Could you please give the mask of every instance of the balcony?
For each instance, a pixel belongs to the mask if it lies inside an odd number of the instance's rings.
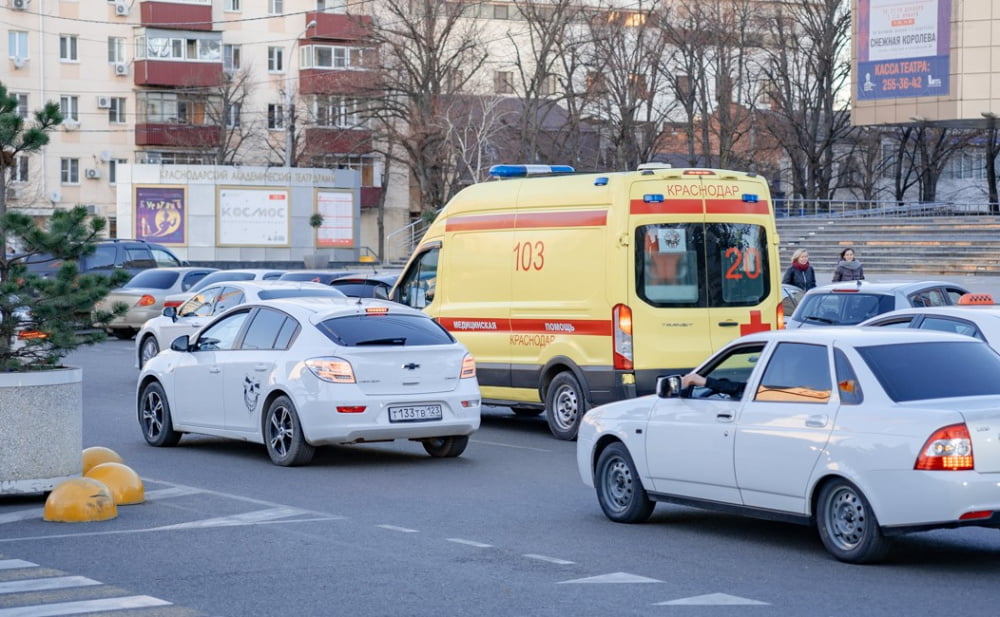
[[[218,86],[223,83],[223,66],[221,62],[194,62],[182,60],[158,60],[147,59],[134,61],[134,82],[136,86],[198,87],[209,87]]]
[[[372,151],[372,131],[365,130],[345,129],[333,127],[312,127],[305,128],[305,143],[304,154],[308,156],[312,155],[319,156],[329,153],[367,153]]]
[[[308,24],[315,19],[316,24],[314,28],[308,31],[309,39],[318,39],[348,41],[357,41],[370,37],[373,27],[373,20],[371,16],[363,15],[352,15],[324,12],[311,12],[305,15],[305,23]]]
[[[216,126],[201,126],[181,125],[170,123],[161,124],[149,123],[135,124],[135,146],[168,146],[202,148],[219,146],[220,141],[220,129]]]
[[[299,86],[301,95],[358,95],[373,96],[373,81],[374,73],[368,71],[319,69],[300,69],[299,78]]]
[[[373,208],[377,207],[383,190],[381,187],[370,187],[362,186],[360,189],[360,206],[362,209],[369,208]]]
[[[147,0],[140,2],[140,16],[142,25],[149,27],[155,27],[169,29],[194,30],[212,30],[212,9],[211,0],[188,0],[184,2],[151,1]]]

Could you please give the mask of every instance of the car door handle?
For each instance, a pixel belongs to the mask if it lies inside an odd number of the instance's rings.
[[[806,426],[813,427],[817,427],[821,428],[826,426],[828,422],[828,416],[824,414],[809,416],[806,420]]]
[[[721,327],[734,327],[740,324],[737,323],[739,322],[733,321],[726,321],[724,322],[720,322],[717,324]]]
[[[220,373],[222,369],[217,366],[214,366],[209,368],[209,372],[214,374],[215,373]]]
[[[731,422],[733,419],[733,414],[727,412],[717,413],[717,420],[721,422]]]
[[[259,364],[255,365],[254,370],[258,372],[263,372],[267,371],[270,367],[270,365],[266,364]]]

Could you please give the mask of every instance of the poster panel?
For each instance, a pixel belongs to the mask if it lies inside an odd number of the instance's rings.
[[[857,100],[869,100],[914,97],[943,96],[949,94],[950,55],[951,0],[858,0]]]
[[[289,189],[277,187],[219,187],[217,203],[217,246],[265,247],[288,247],[290,239]]]
[[[321,248],[342,248],[354,246],[354,191],[317,190],[316,195],[316,210],[323,218],[323,224],[316,229],[316,247]]]
[[[174,185],[135,185],[134,190],[134,204],[135,238],[172,246],[182,246],[186,244],[186,187]]]

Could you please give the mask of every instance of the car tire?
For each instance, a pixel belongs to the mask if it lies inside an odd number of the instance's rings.
[[[576,438],[580,423],[587,409],[586,397],[576,377],[571,373],[567,371],[558,374],[550,383],[546,392],[546,412],[549,428],[553,435],[559,439],[566,440],[572,440]]]
[[[176,445],[179,441],[182,434],[173,430],[171,414],[168,400],[160,383],[154,381],[148,384],[143,388],[139,403],[138,418],[145,440],[150,445],[158,447],[167,447]]]
[[[450,436],[425,439],[421,440],[425,451],[431,456],[437,458],[450,458],[460,456],[466,448],[469,441],[469,436]]]
[[[599,503],[606,516],[612,521],[624,523],[637,523],[646,521],[655,509],[655,502],[650,499],[642,484],[632,459],[626,446],[619,441],[606,447],[598,458],[595,477],[595,487]]]
[[[135,336],[137,332],[137,330],[129,328],[115,328],[111,330],[111,334],[116,338],[120,340],[129,340]]]
[[[295,466],[307,464],[311,461],[315,451],[314,447],[306,442],[299,418],[292,402],[287,396],[278,396],[269,406],[266,413],[264,427],[264,439],[268,453],[273,463],[280,466]]]
[[[519,417],[533,417],[543,414],[544,408],[531,407],[523,406],[518,406],[516,407],[511,407],[512,412]]]
[[[826,549],[837,559],[844,562],[858,564],[875,562],[881,560],[889,550],[890,542],[883,534],[869,502],[860,490],[851,483],[841,478],[829,482],[821,489],[817,502],[816,518],[818,531],[822,542]]]
[[[139,368],[142,369],[147,361],[156,356],[160,350],[157,340],[154,335],[147,335],[141,343],[138,361],[139,363]]]

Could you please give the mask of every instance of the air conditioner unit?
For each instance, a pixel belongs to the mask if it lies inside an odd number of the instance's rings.
[[[111,107],[111,97],[105,96],[97,96],[97,107],[103,109],[107,109]]]
[[[62,125],[66,131],[73,131],[79,128],[80,124],[79,121],[68,119],[63,122]]]
[[[116,76],[128,76],[128,65],[125,63],[114,63],[114,72]]]
[[[89,215],[93,215],[97,214],[98,209],[96,204],[89,204],[85,206],[86,210]]]
[[[15,10],[26,10],[29,4],[29,0],[11,0],[10,7]]]
[[[6,194],[6,200],[16,200],[20,198],[22,194],[22,189],[19,187],[8,187]]]
[[[115,2],[115,14],[118,16],[127,16],[129,13],[129,6],[124,2]]]
[[[62,196],[60,192],[58,191],[54,191],[50,193],[49,197],[51,202],[53,203],[57,203],[61,201],[62,200]]]
[[[88,179],[98,179],[101,177],[101,173],[99,169],[94,168],[90,168],[85,170],[85,177]]]
[[[23,67],[24,66],[26,61],[25,58],[19,57],[15,57],[12,59],[15,69],[19,69]]]

